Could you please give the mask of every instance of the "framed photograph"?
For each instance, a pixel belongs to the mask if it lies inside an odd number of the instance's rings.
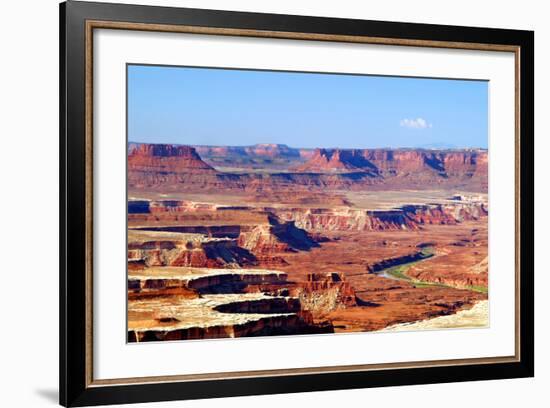
[[[60,140],[61,241],[60,266],[60,404],[77,406],[524,377],[534,376],[533,264],[534,180],[533,157],[534,32],[524,31],[67,1],[61,5]]]

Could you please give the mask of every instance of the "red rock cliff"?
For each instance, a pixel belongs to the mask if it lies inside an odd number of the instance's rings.
[[[369,161],[365,159],[361,150],[320,149],[316,149],[310,158],[304,165],[297,167],[297,170],[308,172],[325,172],[354,171],[366,171],[373,170],[374,166]]]
[[[140,144],[130,151],[128,157],[128,183],[130,187],[153,187],[163,185],[181,186],[182,184],[189,188],[197,190],[209,185],[216,189],[219,183],[216,178],[218,172],[212,167],[203,161],[194,148],[187,146],[178,146],[163,144]]]
[[[129,170],[147,171],[151,170],[156,171],[163,171],[176,172],[183,171],[187,172],[192,171],[215,171],[213,168],[202,160],[194,148],[187,146],[177,146],[165,144],[141,144],[134,148],[130,153],[128,157],[128,164]]]
[[[154,144],[131,145],[128,160],[128,183],[131,188],[166,188],[175,190],[196,192],[226,190],[271,193],[282,191],[293,191],[327,189],[352,190],[395,188],[435,188],[439,186],[450,186],[486,192],[488,181],[488,156],[485,150],[447,150],[437,151],[417,149],[326,149],[307,150],[313,155],[308,159],[302,157],[303,164],[291,167],[290,171],[265,173],[245,172],[239,174],[218,171],[203,161],[194,147]],[[290,154],[297,155],[296,151],[283,145],[255,145],[255,155],[276,156]],[[230,149],[238,149],[244,155],[249,147],[226,147]],[[218,148],[201,148],[207,154]],[[221,166],[228,165],[222,161]]]
[[[308,172],[364,172],[385,177],[415,177],[419,179],[428,179],[432,177],[459,178],[487,177],[487,170],[488,156],[486,151],[476,150],[452,151],[408,150],[373,149],[316,149],[307,162],[296,168],[297,171]]]

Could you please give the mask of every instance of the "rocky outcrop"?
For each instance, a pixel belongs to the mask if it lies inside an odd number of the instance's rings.
[[[310,311],[314,315],[321,316],[336,309],[357,306],[357,300],[355,292],[352,286],[346,281],[342,275],[336,272],[330,273],[310,273],[306,275],[305,281],[299,281],[290,291],[291,296],[297,296],[300,300],[303,309]]]
[[[323,232],[324,231],[354,231],[387,230],[414,229],[418,227],[407,218],[403,212],[398,210],[378,211],[372,211],[353,209],[340,209],[336,210],[326,209],[306,209],[296,208],[294,209],[282,209],[277,211],[277,215],[283,220],[294,221],[297,227],[302,228],[307,231]]]
[[[215,171],[212,167],[204,162],[193,147],[185,146],[177,146],[165,144],[140,144],[128,154],[128,162],[129,168],[133,171],[142,171],[146,172],[151,171],[182,172],[211,172]]]
[[[168,341],[247,337],[286,335],[308,334],[331,333],[335,330],[330,324],[320,325],[315,324],[310,319],[306,318],[307,314],[302,315],[294,314],[284,315],[279,315],[262,317],[239,324],[234,324],[218,325],[206,327],[171,328],[167,327],[162,327],[147,329],[130,329],[128,332],[128,342]]]
[[[262,285],[287,285],[287,274],[283,272],[264,269],[231,269],[209,268],[179,267],[150,267],[137,270],[129,270],[128,285],[128,290],[138,293],[142,291],[155,291],[158,296],[162,295],[166,289],[175,288],[186,288],[198,294],[205,293],[242,293],[245,286]]]
[[[187,183],[195,188],[204,188],[204,186],[211,184],[215,184],[216,178],[216,170],[201,159],[194,148],[187,146],[179,146],[164,144],[139,144],[130,151],[128,155],[128,185],[134,187],[149,187],[162,184]]]
[[[300,171],[311,172],[365,172],[377,175],[386,179],[393,177],[400,177],[415,178],[419,180],[427,178],[468,179],[474,177],[487,178],[488,153],[484,150],[438,151],[415,149],[399,149],[395,150],[385,149],[317,149],[311,158],[304,164],[296,168]]]
[[[473,151],[468,154],[463,152],[450,152],[443,155],[440,159],[442,163],[442,166],[449,177],[487,177],[488,173],[488,153],[485,151]]]
[[[275,254],[283,252],[307,251],[314,247],[319,247],[318,243],[312,239],[306,231],[296,227],[293,221],[281,222],[275,217],[271,216],[268,224],[258,225],[249,230],[241,232],[238,240],[238,244],[252,253],[257,256],[262,256]]]
[[[239,293],[244,292],[246,287],[250,286],[273,285],[282,285],[286,283],[287,275],[276,271],[260,270],[239,270],[235,271],[218,271],[214,273],[190,279],[187,283],[187,287],[195,290],[201,293]]]
[[[211,237],[223,237],[238,238],[238,245],[260,255],[264,253],[263,248],[271,248],[278,252],[283,252],[294,249],[305,250],[316,246],[313,238],[303,232],[345,231],[418,230],[424,225],[451,225],[470,220],[478,220],[488,215],[488,207],[483,199],[470,199],[466,197],[460,197],[443,203],[416,205],[405,205],[398,208],[385,210],[367,210],[345,207],[331,208],[275,207],[258,207],[254,209],[247,207],[218,207],[208,204],[194,204],[183,201],[167,205],[162,201],[128,203],[133,212],[128,216],[132,222],[157,220],[170,221],[184,220],[188,222],[195,219],[195,214],[198,220],[219,221],[226,225],[187,225],[134,227],[141,230],[202,234]],[[245,214],[248,221],[253,220],[256,226],[230,225],[229,221],[242,221]],[[138,210],[146,213],[138,214]]]
[[[246,232],[242,232],[239,237],[238,242],[240,246],[247,249],[257,255],[265,255],[275,253],[287,252],[293,250],[290,245],[283,241],[282,241],[272,233],[272,226],[268,224],[266,225],[259,225]]]
[[[488,208],[486,204],[481,201],[476,203],[460,203],[445,205],[440,204],[436,205],[413,205],[403,206],[402,209],[409,219],[420,225],[425,224],[450,225],[465,221],[479,219],[488,215]]]
[[[312,314],[302,308],[300,299],[296,297],[265,294],[262,290],[244,291],[245,287],[257,287],[262,284],[275,287],[287,284],[285,273],[266,270],[238,270],[183,268],[151,268],[141,271],[130,273],[128,283],[129,293],[128,314],[128,341],[133,342],[255,336],[291,334],[305,334],[333,332],[332,324],[315,322]],[[197,294],[182,296],[176,290],[186,291]]]
[[[359,150],[321,149],[316,149],[311,158],[303,165],[296,167],[296,170],[302,172],[311,172],[315,173],[320,172],[368,172],[377,173],[375,166],[364,157],[363,151]]]
[[[236,227],[245,220],[248,223],[263,223],[267,222],[267,214],[262,210],[247,206],[237,206],[221,205],[180,200],[128,200],[128,219],[130,227],[147,225],[153,227],[157,224],[164,225],[170,224],[182,226],[195,222],[197,227],[206,223],[215,225],[218,222],[230,226],[232,223]],[[219,228],[213,228],[210,232],[218,235],[222,233]],[[183,230],[179,232],[194,232]]]
[[[230,303],[225,303],[214,307],[214,310],[224,313],[298,313],[301,311],[302,307],[300,300],[296,298],[288,297],[275,297],[273,298],[265,298],[246,302],[238,301]]]
[[[447,154],[443,152],[437,152],[422,150],[393,150],[381,149],[379,150],[365,150],[363,153],[364,157],[375,167],[382,176],[387,177],[405,177],[413,175],[424,176],[427,174],[434,176],[445,176],[445,169],[441,161],[441,156]]]
[[[283,221],[294,221],[296,226],[310,232],[337,231],[417,230],[425,224],[435,224],[439,225],[454,224],[467,220],[477,219],[487,216],[489,210],[484,202],[458,202],[456,203],[446,204],[407,205],[393,210],[364,210],[347,208],[335,209],[308,209],[298,208],[270,209]]]
[[[202,267],[234,267],[257,264],[256,259],[249,251],[237,245],[236,239],[224,238],[211,238],[198,234],[187,234],[162,231],[145,231],[129,230],[128,239],[128,261],[130,266],[179,266]]]

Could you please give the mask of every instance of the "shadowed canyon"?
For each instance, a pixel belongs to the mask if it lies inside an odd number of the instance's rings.
[[[309,334],[462,327],[488,326],[488,152],[482,149],[444,150],[403,149],[300,149],[274,144],[247,146],[198,146],[128,143],[128,341],[135,342],[275,335]]]

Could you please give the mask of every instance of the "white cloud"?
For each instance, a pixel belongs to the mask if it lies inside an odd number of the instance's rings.
[[[432,124],[422,118],[417,118],[415,119],[402,119],[400,122],[400,126],[410,128],[421,129],[432,128]]]

